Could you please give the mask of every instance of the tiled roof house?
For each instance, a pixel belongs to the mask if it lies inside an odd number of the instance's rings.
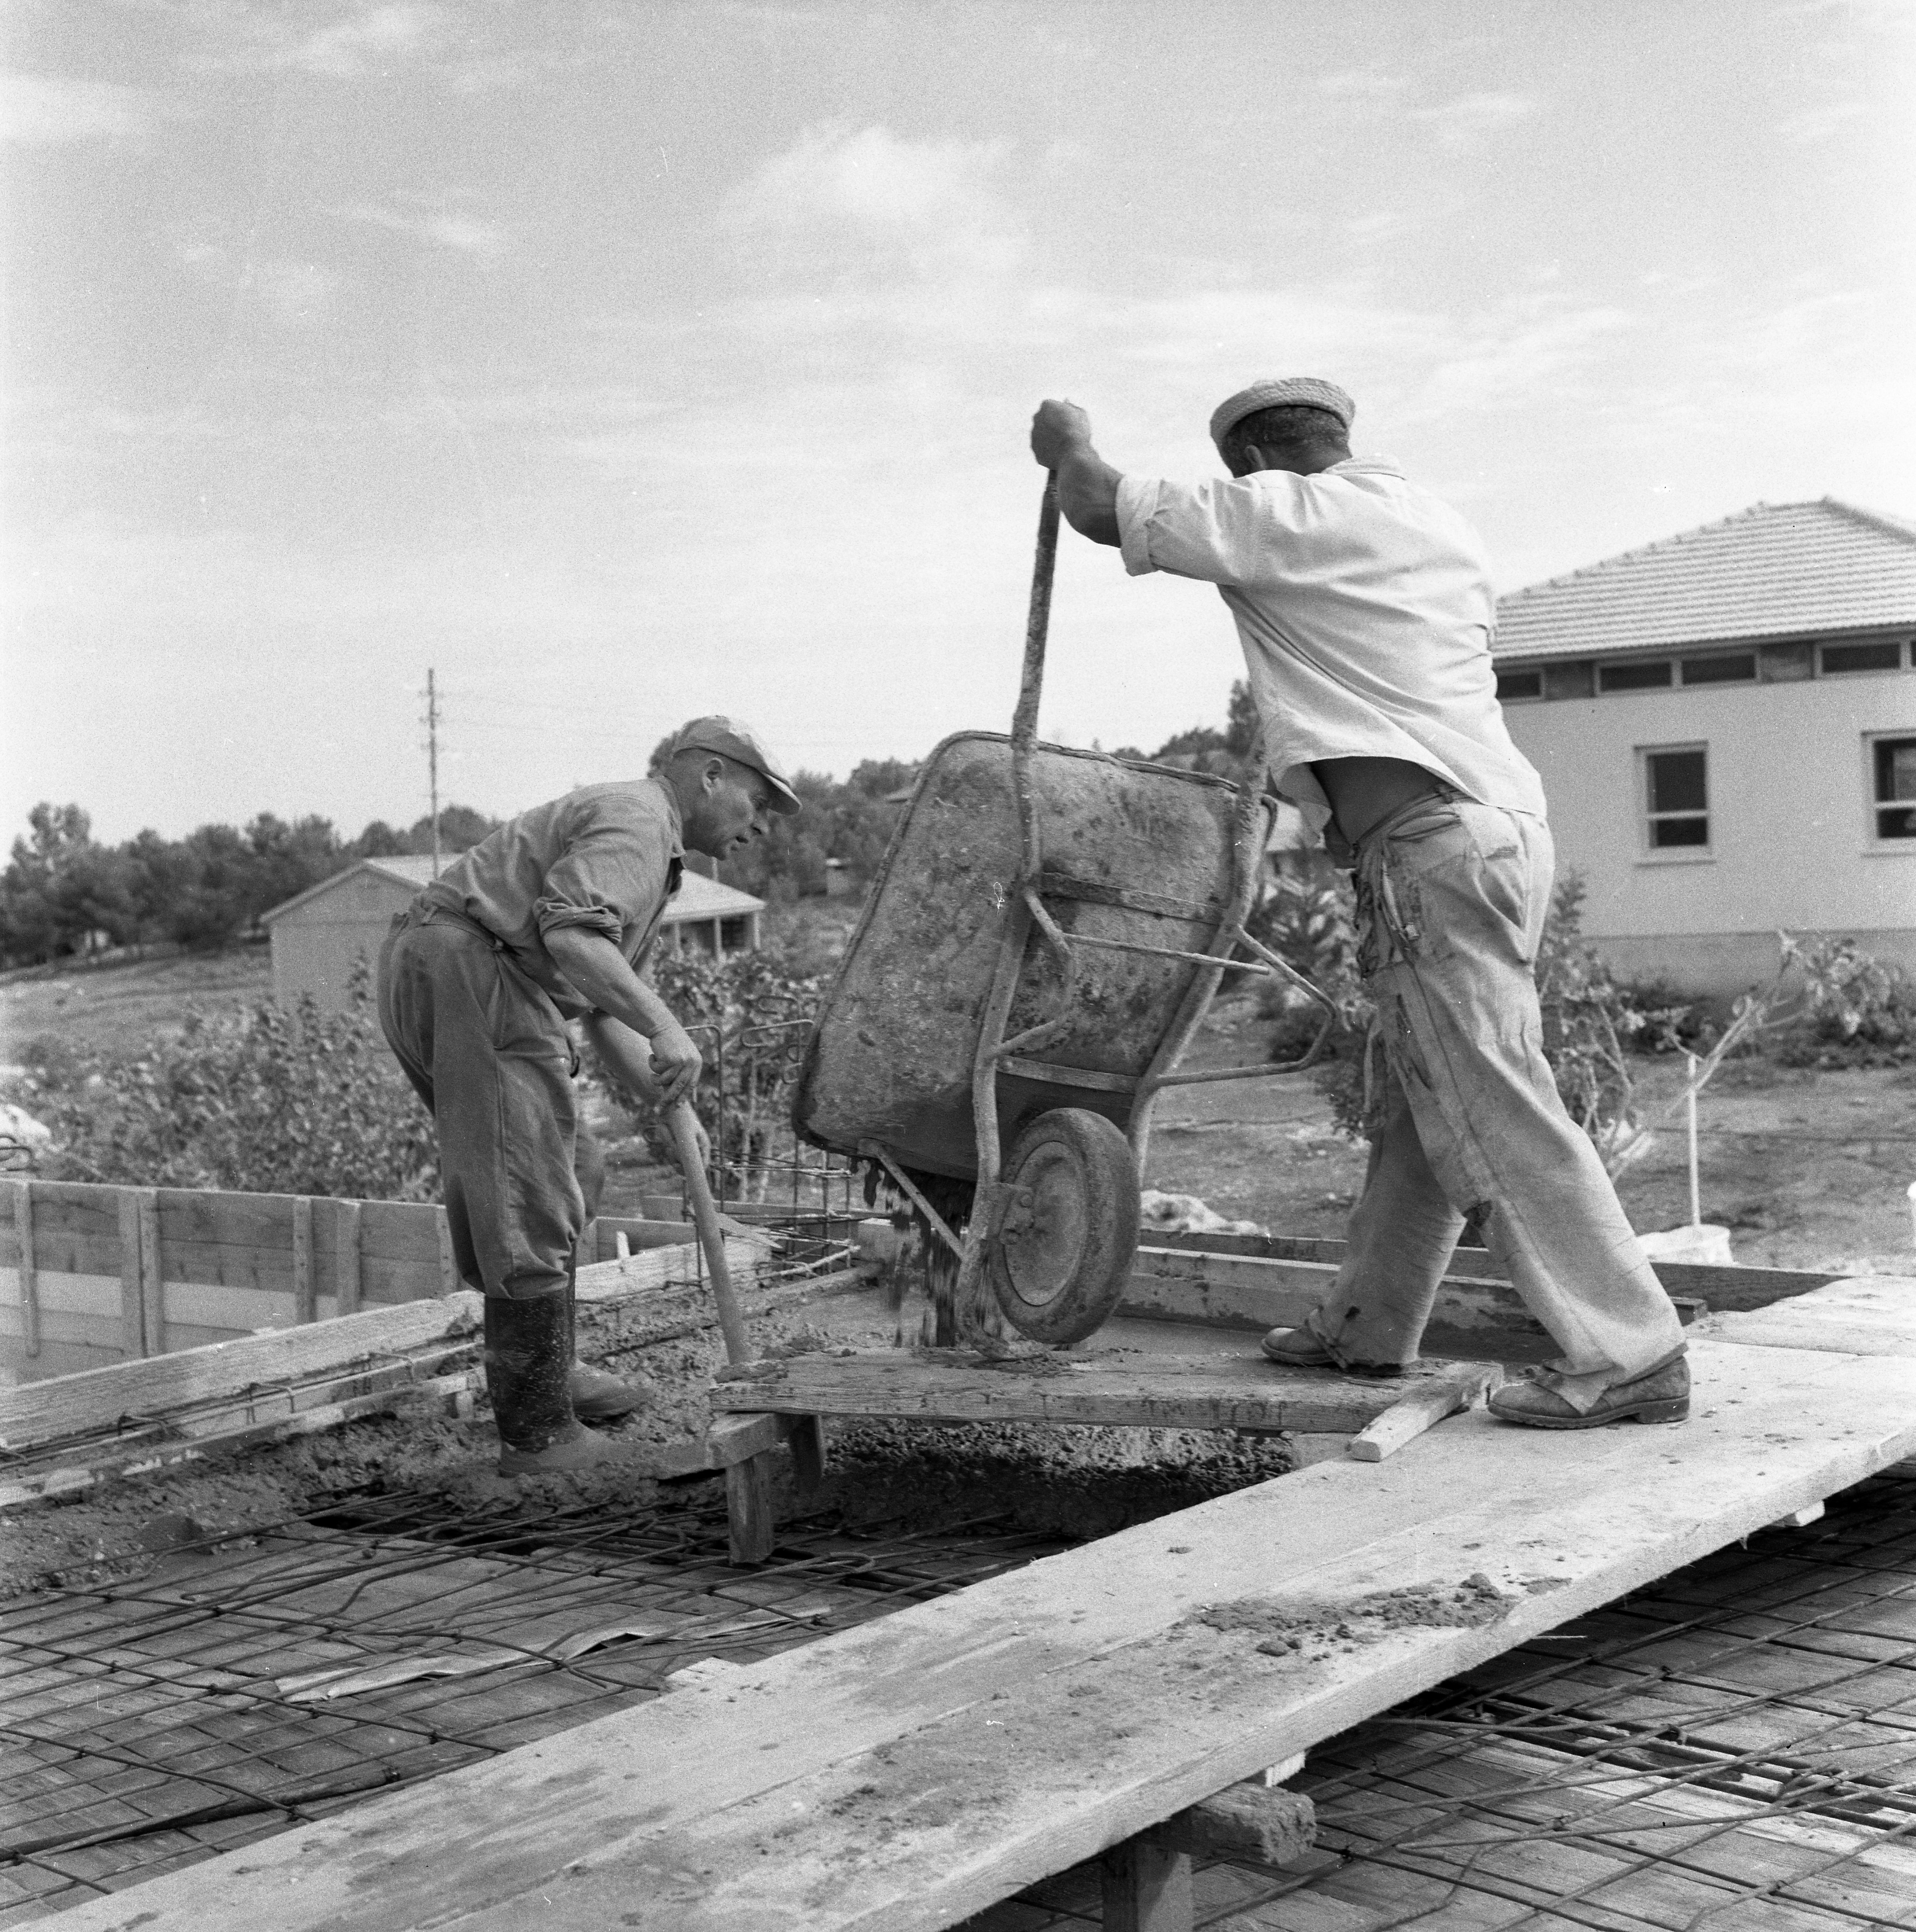
[[[1620,970],[1707,990],[1740,989],[1774,974],[1777,931],[1853,934],[1872,951],[1916,964],[1916,524],[1830,498],[1801,503],[1765,505],[1518,591],[1500,600],[1494,652],[1512,735],[1544,774],[1560,866],[1576,869],[1587,885],[1584,926]]]

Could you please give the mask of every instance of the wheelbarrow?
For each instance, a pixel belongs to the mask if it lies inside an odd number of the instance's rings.
[[[795,1130],[812,1144],[878,1162],[956,1259],[958,1334],[978,1334],[991,1299],[1020,1334],[1052,1346],[1083,1340],[1104,1322],[1123,1292],[1138,1241],[1141,1183],[1155,1102],[1169,1087],[1294,1073],[1320,1057],[1336,1013],[1328,997],[1245,931],[1273,819],[1260,742],[1248,760],[1243,782],[1036,742],[1058,517],[1054,487],[1047,483],[1020,688],[1011,735],[965,731],[938,744],[917,778],[807,1044],[794,1100]],[[1281,976],[1323,1010],[1315,1036],[1303,1054],[1286,1061],[1180,1072],[1179,1064],[1226,972]],[[962,1234],[935,1205],[927,1176],[975,1184]]]

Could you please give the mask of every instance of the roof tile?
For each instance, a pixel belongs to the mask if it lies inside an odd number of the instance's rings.
[[[1758,504],[1736,515],[1513,592],[1500,600],[1494,654],[1500,658],[1536,658],[1916,626],[1916,525],[1829,497],[1789,505]]]

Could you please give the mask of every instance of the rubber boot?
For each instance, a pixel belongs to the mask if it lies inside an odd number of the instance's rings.
[[[569,1388],[572,1412],[580,1420],[589,1421],[611,1420],[632,1413],[641,1406],[646,1399],[644,1391],[607,1371],[582,1363],[578,1358],[576,1343],[576,1262],[574,1258],[564,1293],[566,1311],[566,1352],[569,1364]]]
[[[483,1306],[486,1378],[501,1445],[498,1472],[508,1475],[562,1472],[590,1468],[617,1460],[614,1450],[584,1426],[573,1413],[569,1388],[569,1318],[566,1294],[561,1292],[521,1299],[487,1295]]]

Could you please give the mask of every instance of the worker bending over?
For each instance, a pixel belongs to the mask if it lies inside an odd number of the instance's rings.
[[[1383,1070],[1365,1188],[1350,1219],[1347,1256],[1326,1298],[1301,1328],[1272,1330],[1264,1352],[1280,1364],[1392,1375],[1413,1361],[1466,1213],[1481,1212],[1489,1248],[1562,1352],[1549,1366],[1495,1391],[1489,1406],[1506,1420],[1563,1429],[1686,1416],[1689,1383],[1678,1317],[1642,1252],[1592,1143],[1567,1116],[1544,1055],[1533,963],[1550,900],[1554,858],[1540,778],[1509,739],[1497,699],[1490,647],[1495,605],[1480,542],[1462,518],[1383,458],[1352,457],[1347,440],[1355,405],[1335,384],[1300,377],[1254,384],[1219,406],[1209,428],[1230,478],[1188,484],[1121,474],[1098,457],[1084,411],[1054,400],[1038,410],[1031,442],[1038,463],[1056,472],[1061,512],[1082,535],[1120,549],[1130,574],[1163,571],[1215,584],[1237,622],[1274,784],[1354,871],[1359,969],[1374,1006]]]
[[[603,1165],[578,1109],[568,1020],[581,1018],[606,1066],[623,1085],[665,1109],[692,1094],[701,1066],[700,1052],[655,991],[639,977],[690,848],[719,860],[768,830],[770,813],[796,813],[801,802],[756,735],[737,721],[715,716],[685,725],[653,777],[585,787],[517,817],[455,860],[396,918],[379,960],[377,1004],[384,1034],[436,1123],[450,1238],[461,1280],[484,1290],[486,1378],[501,1444],[500,1473],[517,1474],[585,1468],[614,1454],[579,1421],[629,1413],[641,1398],[627,1384],[575,1363],[573,1334],[576,1246],[596,1208]]]

